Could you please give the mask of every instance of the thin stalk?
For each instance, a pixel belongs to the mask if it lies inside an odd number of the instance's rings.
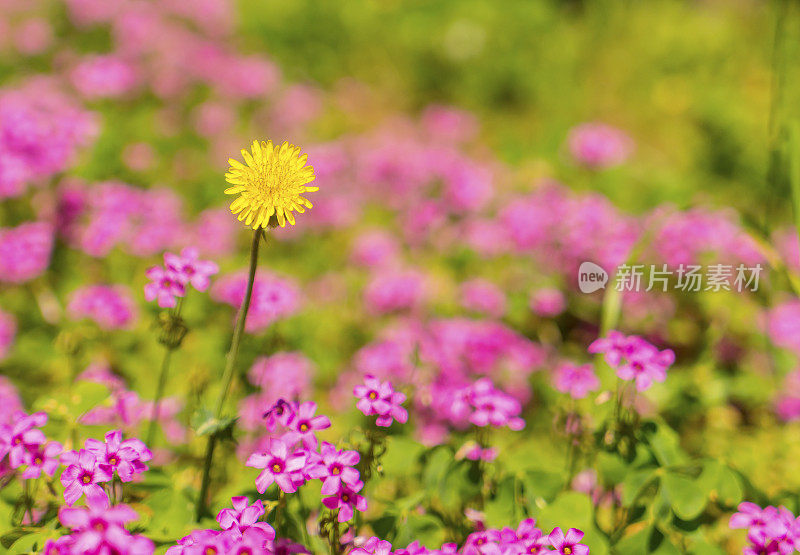
[[[257,264],[259,241],[263,232],[260,229],[254,232],[250,252],[250,264],[247,288],[243,302],[238,314],[235,326],[230,349],[227,355],[226,364],[222,378],[223,388],[218,399],[215,412],[215,417],[218,421],[221,417],[234,375],[234,370],[245,323],[251,300]],[[212,433],[208,436],[200,494],[197,500],[196,511],[196,520],[199,522],[203,514],[210,481],[210,472],[215,444],[217,439],[216,434]]]
[[[177,346],[171,342],[164,345],[165,350],[161,365],[157,387],[154,399],[152,414],[147,436],[147,445],[152,447],[155,437],[155,433],[160,414],[161,404],[164,394],[166,384],[168,377],[171,358],[173,351],[177,349]],[[181,312],[183,302],[183,298],[178,298],[175,308],[171,312],[171,318],[179,319]]]
[[[165,347],[164,358],[163,356],[160,372],[159,379],[155,396],[151,418],[148,431],[146,438],[146,443],[149,447],[153,446],[156,428],[160,413],[161,402],[164,392],[173,349],[169,347]]]

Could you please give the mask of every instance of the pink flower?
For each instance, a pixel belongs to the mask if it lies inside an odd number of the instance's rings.
[[[375,276],[365,288],[365,301],[369,310],[374,313],[385,313],[406,310],[412,310],[418,308],[426,296],[424,275],[414,270],[402,271],[395,270],[384,272]]]
[[[338,509],[338,522],[345,522],[353,518],[354,513],[354,509],[363,512],[367,510],[367,502],[365,498],[352,489],[345,485],[342,485],[339,491],[333,496],[323,498],[322,502],[324,506],[333,511]]]
[[[87,508],[74,508],[62,507],[59,511],[59,519],[63,525],[72,529],[73,533],[55,540],[49,540],[45,547],[44,554],[70,555],[74,553],[122,553],[132,555],[152,555],[155,546],[152,541],[142,536],[133,536],[124,529],[126,523],[137,519],[137,514],[128,505],[118,505],[110,507],[106,503],[98,504],[87,500]]]
[[[263,494],[273,482],[277,483],[279,488],[286,493],[292,493],[296,491],[295,477],[305,464],[307,458],[303,455],[289,454],[289,445],[280,439],[273,439],[269,441],[268,451],[251,455],[246,462],[246,466],[264,469],[255,480],[258,492]]]
[[[385,267],[390,266],[398,260],[399,256],[399,247],[397,243],[397,239],[392,235],[383,231],[375,231],[359,234],[351,253],[351,258],[356,264],[367,267]]]
[[[308,449],[316,449],[318,443],[315,432],[329,428],[331,423],[328,417],[324,415],[314,415],[316,411],[317,407],[316,403],[308,401],[300,404],[294,413],[292,419],[289,423],[290,427],[298,433],[303,444]]]
[[[182,250],[179,256],[172,253],[164,253],[164,259],[166,268],[180,278],[183,284],[189,283],[198,291],[205,291],[210,286],[210,277],[219,271],[218,265],[211,261],[199,260],[198,248],[188,247]]]
[[[309,477],[323,481],[321,492],[324,495],[334,495],[339,491],[343,483],[358,492],[363,486],[360,480],[359,472],[354,468],[361,458],[357,451],[339,451],[331,443],[323,442],[320,448],[320,461],[309,472]]]
[[[563,293],[560,290],[552,288],[544,288],[536,291],[531,294],[529,305],[531,310],[536,314],[543,317],[553,317],[562,313],[566,307],[566,300]]]
[[[483,378],[475,382],[468,390],[468,399],[474,410],[468,420],[473,424],[481,427],[490,425],[496,427],[508,426],[511,430],[519,431],[525,426],[525,422],[518,416],[521,411],[521,406],[517,400],[494,387],[489,378]]]
[[[70,76],[74,87],[85,97],[91,99],[117,97],[129,92],[136,84],[137,80],[136,70],[131,64],[113,55],[95,56],[84,58],[72,71]]]
[[[564,362],[557,368],[554,380],[555,389],[563,393],[567,393],[575,399],[581,399],[586,397],[590,391],[597,389],[601,385],[593,370],[592,365],[588,364],[578,365],[568,362]]]
[[[64,453],[61,457],[61,461],[66,467],[61,476],[61,483],[65,487],[64,498],[68,505],[72,506],[82,495],[86,495],[87,502],[93,505],[108,507],[108,497],[104,489],[97,484],[110,481],[113,475],[113,469],[106,464],[98,463],[96,456],[90,451],[82,449],[78,452],[72,451]]]
[[[152,459],[152,453],[140,440],[132,438],[122,441],[122,431],[116,430],[105,433],[105,443],[94,439],[87,439],[85,443],[86,450],[94,454],[98,462],[107,466],[116,472],[122,482],[130,482],[136,474],[142,473],[149,468],[143,463]]]
[[[97,126],[93,114],[85,111],[64,95],[52,79],[31,79],[22,87],[0,91],[0,198],[17,196],[23,193],[30,183],[43,182],[46,178],[67,169],[79,148],[89,143],[96,134]]]
[[[26,462],[28,450],[43,444],[47,441],[44,433],[37,428],[45,425],[47,421],[47,415],[43,412],[39,412],[29,415],[19,412],[14,415],[11,426],[0,426],[0,460],[7,455],[11,468],[17,468]]]
[[[585,534],[581,531],[574,528],[570,528],[565,536],[560,527],[556,527],[549,535],[550,542],[559,555],[589,555],[590,550],[588,546],[579,543]]]
[[[30,222],[11,228],[0,228],[0,282],[23,283],[35,278],[42,274],[48,268],[53,242],[53,231],[50,224],[43,222]]]
[[[181,276],[170,270],[159,266],[155,266],[147,269],[146,276],[152,281],[144,286],[145,298],[148,302],[156,300],[158,305],[162,308],[168,308],[175,307],[177,303],[177,297],[184,297],[186,292],[184,283],[182,281]]]
[[[124,328],[133,322],[137,315],[137,309],[129,290],[125,287],[120,285],[111,286],[101,285],[82,287],[73,292],[67,308],[68,312],[73,319],[88,318],[94,321],[103,329],[117,329]]]
[[[272,275],[261,273],[256,276],[253,291],[250,308],[244,329],[249,333],[257,333],[265,329],[274,322],[294,314],[300,309],[300,291],[295,282]],[[241,306],[246,292],[247,276],[242,271],[234,274],[230,274],[217,280],[210,290],[212,298],[230,305],[237,309]]]
[[[59,455],[62,453],[63,447],[59,442],[50,442],[45,445],[39,445],[31,446],[26,454],[26,461],[27,467],[21,476],[24,479],[38,478],[43,472],[52,478],[60,464]]]
[[[620,130],[601,123],[584,123],[570,130],[568,141],[571,154],[579,162],[591,168],[605,168],[619,165],[627,160],[634,148],[631,139]]]
[[[500,318],[506,313],[506,297],[502,290],[491,282],[481,279],[474,279],[469,281],[462,283],[461,288],[462,304],[466,309],[485,314],[495,318]]]
[[[390,542],[382,540],[376,537],[371,537],[362,545],[350,551],[350,555],[392,555],[392,545]]]
[[[249,500],[246,496],[232,497],[232,501],[233,509],[227,508],[219,512],[217,520],[221,528],[229,533],[234,540],[241,540],[244,534],[249,530],[253,533],[263,536],[263,540],[271,542],[275,540],[275,532],[273,528],[265,522],[258,522],[259,518],[266,513],[262,502],[259,498],[253,505],[248,505]]]
[[[668,368],[674,361],[674,352],[668,349],[660,351],[654,346],[639,336],[626,336],[617,331],[610,331],[607,337],[595,340],[588,348],[589,353],[603,353],[607,363],[616,369],[617,376],[624,380],[635,381],[637,390],[643,391],[649,388],[654,381],[663,382],[666,378],[666,372]]]
[[[404,424],[408,419],[408,412],[401,406],[406,398],[405,394],[395,391],[390,382],[382,382],[373,376],[367,375],[363,384],[355,387],[353,393],[359,400],[356,406],[366,416],[377,415],[376,424],[382,427],[389,427],[394,420]]]

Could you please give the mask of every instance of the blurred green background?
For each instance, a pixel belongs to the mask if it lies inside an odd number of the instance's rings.
[[[783,120],[796,117],[800,109],[796,64],[780,64],[780,58],[798,59],[798,3],[787,1],[295,0],[291,2],[240,2],[242,41],[253,50],[264,49],[276,58],[289,78],[310,80],[335,88],[341,77],[352,76],[379,89],[382,99],[412,111],[432,101],[455,104],[481,115],[485,140],[504,161],[531,164],[533,174],[563,158],[563,142],[569,127],[586,120],[601,120],[628,130],[639,144],[634,165],[623,188],[618,179],[608,179],[602,191],[619,204],[637,211],[667,200],[683,207],[698,202],[733,205],[760,222],[760,211],[776,193],[767,183],[775,20],[783,21],[783,53],[779,52],[779,65],[783,65]],[[569,168],[559,168],[554,172],[576,188],[581,186],[581,175]]]

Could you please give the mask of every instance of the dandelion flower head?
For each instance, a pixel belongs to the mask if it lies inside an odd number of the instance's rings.
[[[237,215],[238,219],[254,229],[278,225],[284,228],[287,221],[292,225],[296,224],[293,212],[302,213],[313,204],[303,197],[304,193],[317,191],[318,187],[305,185],[315,180],[314,167],[306,165],[307,154],[300,155],[301,148],[284,141],[280,146],[273,145],[272,141],[253,141],[250,152],[246,150],[241,151],[245,164],[233,159],[229,159],[230,168],[226,174],[226,181],[232,185],[223,192],[239,196],[230,206],[232,213]]]

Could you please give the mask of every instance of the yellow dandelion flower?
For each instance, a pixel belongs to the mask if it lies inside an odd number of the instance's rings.
[[[253,141],[250,153],[246,149],[241,151],[245,164],[233,159],[229,159],[230,168],[225,175],[227,182],[233,186],[224,190],[225,194],[241,195],[230,204],[231,212],[247,225],[255,229],[268,227],[272,218],[283,228],[287,222],[294,226],[295,218],[292,211],[303,213],[306,208],[312,208],[312,203],[300,195],[309,192],[318,191],[318,187],[305,185],[315,179],[314,168],[306,165],[307,153],[300,156],[301,148],[286,142],[279,146],[273,145],[272,141]]]

